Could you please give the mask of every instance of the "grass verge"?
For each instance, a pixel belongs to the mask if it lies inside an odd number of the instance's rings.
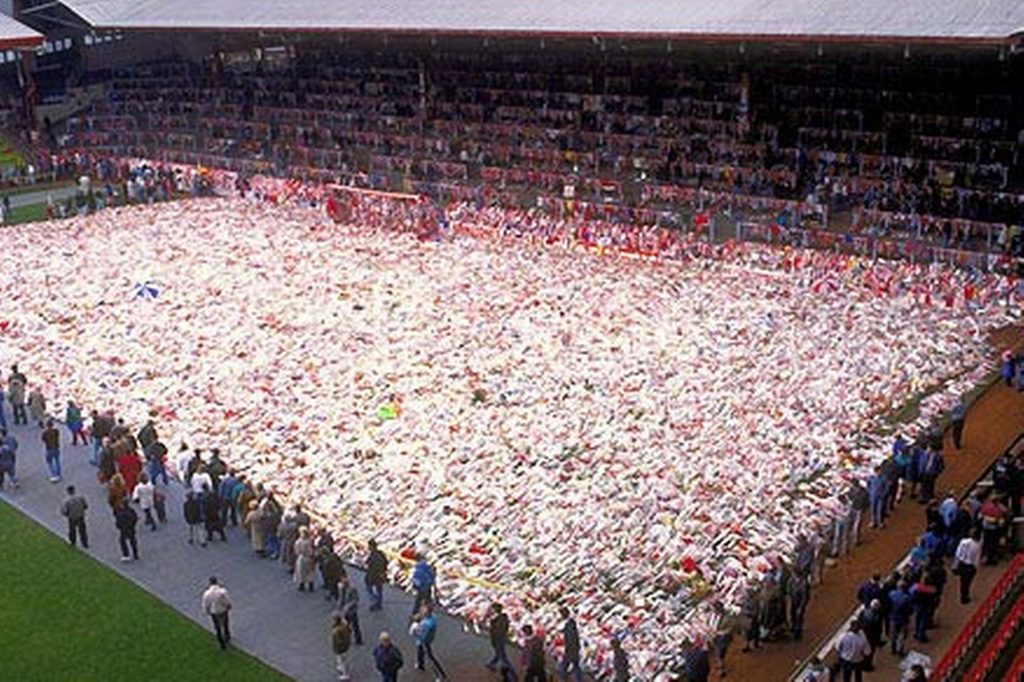
[[[59,680],[89,681],[214,679],[220,682],[285,682],[288,678],[235,648],[221,653],[212,635],[140,588],[68,544],[5,504],[0,502],[0,546],[8,548],[0,562],[0,584],[5,586],[0,622],[0,679],[23,682]]]

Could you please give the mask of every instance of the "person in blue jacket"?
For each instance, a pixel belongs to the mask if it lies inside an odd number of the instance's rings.
[[[378,645],[373,649],[374,664],[381,675],[381,682],[397,682],[399,670],[405,665],[400,649],[392,643],[389,632],[380,632]]]
[[[411,584],[415,592],[415,601],[413,611],[413,617],[418,614],[422,606],[432,604],[432,598],[435,581],[435,573],[423,554],[417,554],[417,561],[414,567],[411,579]]]
[[[417,659],[416,668],[421,671],[425,671],[425,659],[429,657],[435,672],[435,676],[437,680],[447,679],[446,673],[432,650],[432,645],[436,636],[437,624],[432,607],[428,605],[424,605],[419,612],[418,620],[413,624],[412,633],[417,645]]]

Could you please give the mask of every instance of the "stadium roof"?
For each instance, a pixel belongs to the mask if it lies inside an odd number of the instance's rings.
[[[64,0],[64,4],[93,27],[111,29],[265,30],[288,31],[357,31],[368,32],[596,36],[677,38],[821,39],[901,41],[1002,42],[1024,31],[1024,1],[1015,0],[641,0],[627,4],[619,0],[73,0]]]
[[[0,13],[0,49],[4,50],[22,48],[36,47],[43,43],[44,39],[43,35],[19,22],[5,14]]]

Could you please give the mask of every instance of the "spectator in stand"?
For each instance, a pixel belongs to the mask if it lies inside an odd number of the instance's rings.
[[[383,597],[383,586],[387,580],[387,558],[380,550],[375,539],[371,539],[368,543],[369,551],[364,579],[365,584],[370,600],[369,611],[378,611],[382,609]]]
[[[397,682],[399,670],[405,665],[401,652],[392,642],[389,633],[385,631],[380,633],[378,644],[374,649],[373,654],[376,669],[381,673],[381,682]]]
[[[61,513],[68,521],[68,541],[72,547],[76,546],[79,537],[83,548],[88,549],[89,544],[85,517],[88,503],[84,497],[76,493],[75,486],[67,486],[67,497],[61,505]]]

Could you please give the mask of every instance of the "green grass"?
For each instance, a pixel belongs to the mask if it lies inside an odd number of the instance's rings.
[[[32,204],[12,208],[6,224],[11,225],[30,222],[39,221],[46,219],[46,205],[44,201],[40,203]]]
[[[147,593],[4,504],[0,502],[0,546],[5,548],[0,559],[0,585],[4,586],[0,607],[0,679],[24,682],[63,680],[107,682],[113,680],[217,680],[221,682],[285,682],[288,678],[238,650],[219,651],[214,636]]]
[[[5,195],[12,197],[16,195],[32,192],[43,192],[55,189],[60,189],[68,187],[76,186],[77,182],[73,180],[62,180],[54,182],[39,182],[35,184],[28,184],[8,187],[0,189],[0,196]]]

